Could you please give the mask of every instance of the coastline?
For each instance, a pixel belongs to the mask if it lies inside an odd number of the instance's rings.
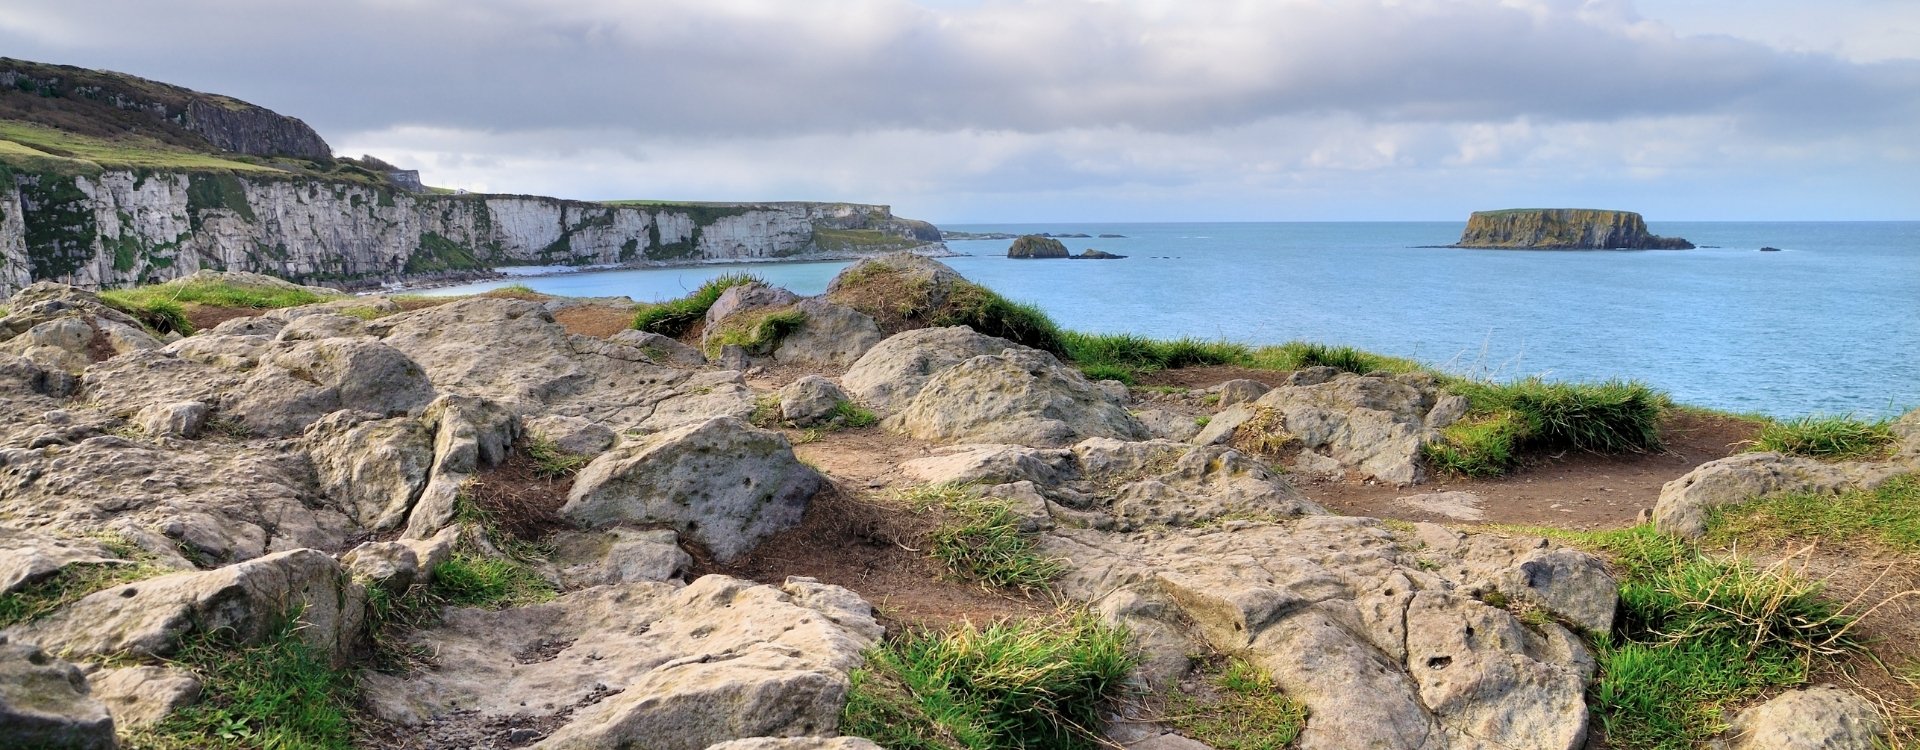
[[[458,279],[434,279],[423,282],[407,281],[342,291],[361,296],[411,293],[507,279],[529,279],[615,271],[646,270],[736,265],[775,265],[858,260],[877,256],[872,253],[845,251],[830,251],[779,258],[737,258],[688,261],[653,261],[617,264],[598,264],[582,266],[500,266]],[[967,257],[966,253],[953,252],[941,241],[892,252],[906,252],[929,258]],[[550,269],[526,273],[505,272],[500,269]]]

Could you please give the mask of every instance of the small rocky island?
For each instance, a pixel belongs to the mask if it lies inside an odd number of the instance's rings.
[[[1043,235],[1026,235],[1016,238],[1009,248],[1007,257],[1016,258],[1120,259],[1126,256],[1088,248],[1078,255],[1071,255],[1064,244],[1050,236]]]
[[[1586,209],[1509,209],[1505,210],[1474,212],[1456,247],[1472,248],[1565,250],[1632,249],[1694,249],[1694,245],[1685,239],[1661,237],[1649,233],[1641,215],[1635,212]]]

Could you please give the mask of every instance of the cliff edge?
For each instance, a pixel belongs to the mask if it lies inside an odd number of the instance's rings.
[[[1469,248],[1542,249],[1693,249],[1694,245],[1685,239],[1660,237],[1649,233],[1641,215],[1635,212],[1586,209],[1508,209],[1504,210],[1474,212],[1456,247]]]

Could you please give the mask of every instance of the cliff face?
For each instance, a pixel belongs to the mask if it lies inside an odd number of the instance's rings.
[[[203,269],[262,272],[298,282],[354,288],[390,281],[459,276],[501,265],[662,264],[809,257],[850,257],[937,243],[939,232],[926,223],[892,217],[888,206],[820,203],[612,205],[527,196],[414,194],[372,185],[301,178],[239,176],[225,173],[107,170],[94,175],[0,169],[0,298],[36,280],[53,280],[93,289],[163,281]]]
[[[205,93],[119,73],[0,58],[0,119],[30,122],[84,135],[107,136],[135,133],[172,145],[258,156],[287,156],[330,162],[331,149],[321,136],[301,120],[229,97]]]
[[[1633,212],[1584,209],[1510,209],[1472,213],[1466,229],[1456,246],[1472,248],[1549,249],[1693,249],[1693,245],[1684,239],[1660,237],[1649,233],[1641,216]]]

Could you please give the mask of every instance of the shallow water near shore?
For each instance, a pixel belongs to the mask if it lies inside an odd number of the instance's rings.
[[[1668,391],[1682,403],[1783,417],[1822,412],[1886,417],[1920,405],[1920,222],[1656,222],[1649,229],[1709,247],[1688,251],[1519,251],[1431,248],[1459,238],[1459,222],[1251,223],[954,225],[942,228],[975,232],[1122,234],[1124,238],[1063,239],[1073,253],[1089,247],[1130,256],[1118,261],[1005,259],[1006,240],[950,241],[949,248],[970,256],[945,259],[955,270],[1012,298],[1037,303],[1062,325],[1076,330],[1273,343],[1299,339],[1346,345],[1427,362],[1451,371],[1504,379],[1532,375],[1575,380],[1635,378]],[[516,282],[546,293],[574,296],[628,296],[644,302],[677,297],[720,273],[748,271],[801,294],[819,293],[846,261],[587,272],[522,278],[430,290],[428,294],[467,294]]]

